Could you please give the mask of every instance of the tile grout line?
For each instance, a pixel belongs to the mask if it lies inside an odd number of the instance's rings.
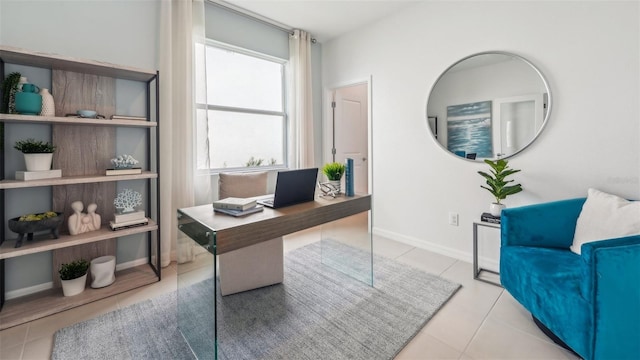
[[[465,355],[470,356],[466,354],[466,352],[469,346],[474,340],[477,336],[480,329],[485,323],[487,319],[491,313],[494,309],[501,296],[503,295],[504,291],[504,289],[502,289],[499,296],[497,296],[491,307],[484,317],[482,321],[476,329],[473,335],[465,346],[465,347],[462,353]]]

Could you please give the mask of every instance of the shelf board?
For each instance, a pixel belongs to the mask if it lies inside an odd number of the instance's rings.
[[[24,180],[0,180],[0,189],[9,189],[26,188],[48,186],[56,186],[82,184],[93,183],[109,182],[126,180],[147,179],[154,179],[158,177],[158,174],[154,172],[144,171],[140,174],[118,175],[90,175],[74,176],[55,178],[32,180],[22,181]]]
[[[34,240],[30,241],[23,239],[22,246],[18,248],[14,247],[17,239],[7,240],[0,245],[0,259],[5,259],[58,249],[121,237],[129,235],[154,231],[158,229],[157,223],[149,218],[149,223],[144,226],[135,227],[114,231],[110,229],[108,224],[102,225],[101,229],[77,235],[60,234],[58,239],[52,239],[50,234],[34,236]]]
[[[24,123],[47,124],[81,125],[98,126],[111,126],[134,127],[144,127],[148,128],[157,127],[157,122],[153,121],[116,119],[94,119],[90,118],[68,117],[43,116],[35,115],[4,114],[0,114],[0,122],[9,123]]]
[[[70,71],[137,81],[149,81],[156,76],[156,71],[126,66],[118,65],[100,61],[81,59],[59,55],[37,52],[10,46],[0,46],[0,58],[6,63],[18,64],[37,67]]]
[[[98,289],[87,287],[83,293],[70,297],[64,297],[61,288],[55,288],[18,298],[6,301],[0,313],[0,330],[2,330],[73,308],[111,296],[159,281],[158,277],[149,265],[145,264],[116,272],[116,280],[112,285]]]

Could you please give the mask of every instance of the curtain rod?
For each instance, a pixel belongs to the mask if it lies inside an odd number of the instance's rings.
[[[293,35],[293,28],[287,26],[274,20],[232,4],[221,0],[205,0],[206,2],[223,9],[251,20],[256,21],[263,24],[284,32],[288,33],[289,35]],[[316,43],[317,41],[314,37],[311,40],[312,43]]]

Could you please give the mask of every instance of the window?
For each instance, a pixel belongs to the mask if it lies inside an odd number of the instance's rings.
[[[257,54],[224,47],[207,43],[197,56],[205,61],[197,61],[196,68],[198,79],[205,79],[206,91],[198,91],[196,96],[197,110],[198,168],[202,170],[240,169],[261,166],[282,167],[286,162],[286,130],[284,61]]]

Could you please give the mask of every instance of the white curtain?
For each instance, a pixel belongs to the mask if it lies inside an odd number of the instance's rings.
[[[161,10],[159,56],[160,110],[159,122],[160,128],[160,208],[162,266],[166,266],[177,257],[177,209],[195,205],[195,193],[199,187],[207,187],[205,191],[209,191],[206,182],[196,181],[194,137],[195,106],[193,73],[195,43],[204,40],[204,0],[161,0]]]
[[[289,88],[289,114],[290,118],[289,125],[289,167],[294,168],[314,167],[314,135],[313,112],[311,57],[311,37],[309,33],[297,29],[290,35],[289,44],[290,53],[289,74],[290,83]]]

